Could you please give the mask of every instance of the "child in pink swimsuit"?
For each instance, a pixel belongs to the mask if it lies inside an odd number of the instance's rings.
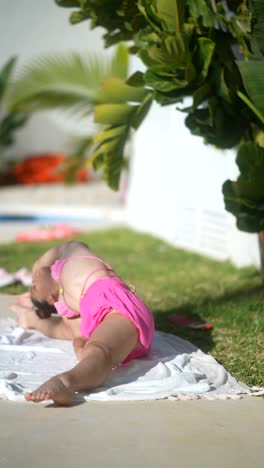
[[[109,277],[104,276],[94,281],[84,294],[81,294],[80,301],[80,307],[81,325],[80,330],[83,337],[90,338],[93,332],[109,313],[114,310],[131,320],[137,328],[141,347],[133,351],[127,356],[123,362],[127,362],[132,359],[139,357],[145,354],[150,350],[153,339],[154,329],[153,319],[147,306],[132,292],[128,285],[118,278],[113,272],[113,269],[100,258],[93,256],[86,256],[83,258],[95,258],[105,266],[108,271],[114,274]],[[78,316],[78,313],[67,306],[64,300],[60,300],[53,304],[56,309],[58,314],[67,318],[73,318]],[[61,284],[61,272],[65,264],[74,257],[57,260],[51,266],[51,272],[52,278]],[[87,282],[94,274],[94,273],[103,269],[98,268],[89,273],[84,284],[84,289]],[[63,294],[63,287],[59,289]]]
[[[118,277],[110,266],[90,251],[87,245],[79,242],[65,242],[59,246],[49,250],[33,265],[32,276],[31,304],[28,296],[21,299],[13,309],[17,313],[19,325],[28,328],[35,328],[48,336],[56,338],[73,339],[74,350],[80,360],[79,364],[69,371],[54,377],[45,383],[33,392],[25,395],[25,399],[37,402],[49,399],[64,405],[71,404],[75,391],[98,387],[107,379],[111,372],[113,367],[144,355],[150,350],[154,335],[154,323],[152,315],[146,305],[136,295],[127,284]],[[52,312],[57,312],[61,318],[53,316]],[[34,304],[36,308],[33,313]]]

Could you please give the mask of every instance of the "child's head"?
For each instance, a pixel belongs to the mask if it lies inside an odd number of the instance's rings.
[[[59,292],[57,283],[53,279],[51,276],[50,269],[49,267],[42,267],[33,275],[32,279],[31,298],[32,302],[35,306],[37,315],[41,318],[47,318],[51,316],[51,314],[56,313],[56,310],[53,304],[55,300],[57,300]]]
[[[58,312],[57,311],[54,305],[49,303],[48,301],[42,300],[44,301],[39,301],[32,296],[31,297],[32,303],[33,303],[35,307],[35,311],[39,318],[43,319],[48,318],[53,314]]]

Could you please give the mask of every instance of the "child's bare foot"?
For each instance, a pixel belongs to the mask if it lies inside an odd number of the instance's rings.
[[[73,345],[74,351],[78,359],[81,360],[83,357],[83,351],[85,346],[88,341],[86,338],[82,337],[78,337],[73,339]]]
[[[74,391],[66,387],[61,376],[59,375],[52,378],[39,387],[34,391],[30,393],[25,393],[25,398],[27,401],[40,402],[46,400],[52,400],[56,403],[60,405],[67,406],[71,404],[73,400],[74,396]]]

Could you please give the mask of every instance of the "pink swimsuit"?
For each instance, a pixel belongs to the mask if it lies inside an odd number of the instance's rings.
[[[80,298],[81,333],[84,337],[89,338],[97,327],[110,312],[114,310],[131,320],[136,327],[138,331],[141,348],[132,351],[123,362],[127,362],[143,355],[150,351],[154,335],[154,321],[150,311],[141,299],[140,299],[130,290],[128,285],[115,275],[112,268],[101,259],[97,257],[88,255],[83,258],[94,258],[101,262],[108,271],[113,273],[112,277],[104,277],[97,278]],[[61,284],[61,272],[65,263],[74,257],[59,259],[51,266],[51,272],[53,279],[57,281]],[[69,318],[75,317],[79,315],[76,311],[70,309],[64,301],[56,301],[54,305],[58,313],[63,316]],[[105,268],[99,268],[90,272],[85,281],[84,288],[89,278],[96,272]]]

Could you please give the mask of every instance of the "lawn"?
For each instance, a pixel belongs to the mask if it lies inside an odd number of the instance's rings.
[[[247,384],[264,386],[263,366],[264,360],[264,284],[258,271],[254,267],[238,269],[229,262],[220,262],[174,248],[159,239],[146,235],[139,234],[131,230],[122,228],[93,232],[77,238],[86,242],[128,282],[136,285],[138,293],[146,302],[154,314],[156,329],[175,334],[191,341],[205,351],[212,355],[220,362],[239,380]],[[31,267],[36,258],[55,243],[0,244],[1,266],[13,272],[22,266]],[[213,324],[213,329],[206,331],[179,328],[168,321],[168,316],[172,313],[193,315]],[[10,286],[2,289],[1,292],[18,293],[24,290],[21,286]]]

